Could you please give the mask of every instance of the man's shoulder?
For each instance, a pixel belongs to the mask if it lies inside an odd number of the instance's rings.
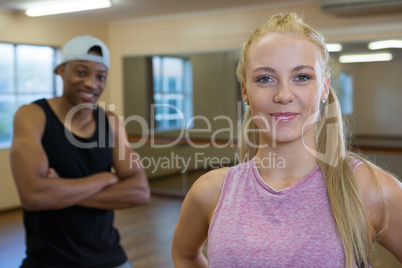
[[[43,134],[44,129],[46,122],[46,113],[43,107],[40,106],[36,103],[31,103],[29,104],[25,104],[19,107],[14,116],[13,126],[14,128],[14,134],[21,134],[25,133],[25,135],[33,135],[37,132]]]
[[[19,107],[15,115],[15,120],[20,120],[24,121],[29,120],[34,120],[36,121],[44,118],[45,114],[44,110],[41,106],[36,103],[31,103],[29,104],[25,104]]]
[[[46,116],[44,110],[36,104],[27,104],[21,106],[17,111],[14,117],[13,128],[13,147],[19,144],[23,144],[23,148],[27,146],[27,142],[35,141],[39,141],[43,134],[46,122]]]

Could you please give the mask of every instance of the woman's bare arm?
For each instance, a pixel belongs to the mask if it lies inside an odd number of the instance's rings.
[[[219,169],[207,173],[199,178],[190,189],[183,203],[179,220],[175,230],[172,248],[172,253],[173,259],[177,268],[200,267],[208,267],[208,263],[202,252],[202,247],[207,238],[208,231],[210,222],[218,200],[227,169]]]

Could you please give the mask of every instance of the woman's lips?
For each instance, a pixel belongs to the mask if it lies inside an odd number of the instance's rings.
[[[271,116],[276,120],[274,121],[283,122],[288,122],[295,118],[298,114],[299,113],[287,112],[283,112],[279,113],[271,113],[270,116]]]

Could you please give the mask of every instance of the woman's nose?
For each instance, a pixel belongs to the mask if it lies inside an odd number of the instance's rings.
[[[273,101],[276,103],[286,104],[291,102],[294,101],[294,96],[291,85],[286,84],[280,84],[279,86],[278,84],[277,92],[275,93]]]

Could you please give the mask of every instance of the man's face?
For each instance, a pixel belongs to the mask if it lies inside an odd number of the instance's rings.
[[[107,71],[107,67],[101,63],[90,61],[71,61],[59,67],[59,73],[63,80],[63,96],[67,97],[75,106],[82,103],[95,103],[102,93],[106,85]]]

